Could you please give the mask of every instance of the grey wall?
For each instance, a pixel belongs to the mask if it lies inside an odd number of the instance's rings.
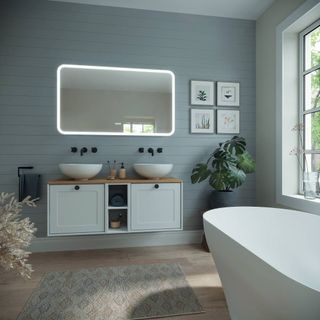
[[[207,206],[207,196],[210,190],[207,184],[190,185],[190,173],[195,163],[205,159],[216,145],[231,136],[217,135],[189,135],[189,83],[191,79],[208,80],[241,81],[241,134],[247,139],[249,150],[254,153],[255,149],[255,22],[251,21],[166,13],[33,0],[24,1],[7,0],[0,3],[0,186],[0,191],[17,192],[17,167],[21,165],[35,165],[35,171],[43,175],[43,196],[37,209],[24,211],[36,224],[39,229],[38,235],[46,235],[46,180],[61,177],[57,164],[63,162],[104,162],[115,159],[122,161],[129,167],[136,161],[173,162],[175,167],[172,175],[184,179],[184,229],[198,229],[202,227],[201,213]],[[142,138],[137,137],[61,136],[56,129],[56,69],[61,63],[168,69],[176,74],[176,132],[172,137]],[[255,176],[251,175],[240,191],[241,197],[240,204],[255,204]],[[82,157],[70,153],[70,146],[98,146],[99,154],[89,154]],[[136,149],[140,147],[163,147],[165,152],[152,158],[148,155],[140,155]]]
[[[256,121],[257,126],[256,131],[256,140],[257,166],[256,170],[257,184],[257,205],[266,206],[277,206],[275,198],[276,186],[276,126],[276,89],[275,85],[276,81],[276,26],[294,11],[304,0],[278,0],[257,20],[256,29],[256,52],[257,56],[256,61],[257,94]]]

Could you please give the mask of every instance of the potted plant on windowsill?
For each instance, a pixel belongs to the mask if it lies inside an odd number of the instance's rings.
[[[235,136],[230,139],[230,140],[220,143],[210,156],[206,163],[198,163],[192,171],[191,180],[193,184],[202,182],[208,179],[209,184],[213,189],[213,191],[209,201],[211,208],[230,206],[236,205],[236,196],[233,190],[241,186],[246,179],[246,175],[255,171],[255,162],[250,154],[246,149],[246,142],[243,137]]]

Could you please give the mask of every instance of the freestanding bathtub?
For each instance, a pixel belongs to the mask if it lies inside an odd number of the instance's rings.
[[[273,208],[253,207],[227,207],[208,211],[203,215],[205,232],[208,244],[214,258],[224,290],[230,314],[232,320],[320,320],[320,216],[297,211]]]

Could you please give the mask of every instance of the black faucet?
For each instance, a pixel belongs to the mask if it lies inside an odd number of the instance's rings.
[[[87,152],[89,150],[85,147],[82,147],[80,151],[80,155],[83,156],[83,154]]]
[[[152,148],[148,148],[147,152],[148,151],[149,154],[150,152],[153,157],[154,155],[154,149]]]

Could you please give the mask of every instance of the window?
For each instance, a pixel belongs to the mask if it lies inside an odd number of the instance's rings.
[[[320,3],[312,0],[306,0],[276,27],[276,145],[276,202],[287,207],[311,213],[320,214],[320,199],[310,200],[301,195],[302,191],[302,175],[298,172],[302,173],[307,164],[309,170],[319,170],[320,136],[317,132],[320,120],[320,103],[318,93],[320,86],[320,54],[319,50],[320,16]],[[297,148],[298,136],[291,130],[299,123],[304,123],[304,128],[301,135],[301,147],[306,149],[306,163],[299,161],[299,157],[293,156],[289,153],[293,148]]]
[[[302,167],[300,170],[311,172],[312,171],[320,171],[320,19],[300,33],[300,106],[299,120],[302,125],[302,139],[300,148],[305,150],[305,156],[301,155],[301,161]],[[302,191],[303,186],[302,179],[300,179],[300,191]],[[302,177],[302,171],[299,176]]]

